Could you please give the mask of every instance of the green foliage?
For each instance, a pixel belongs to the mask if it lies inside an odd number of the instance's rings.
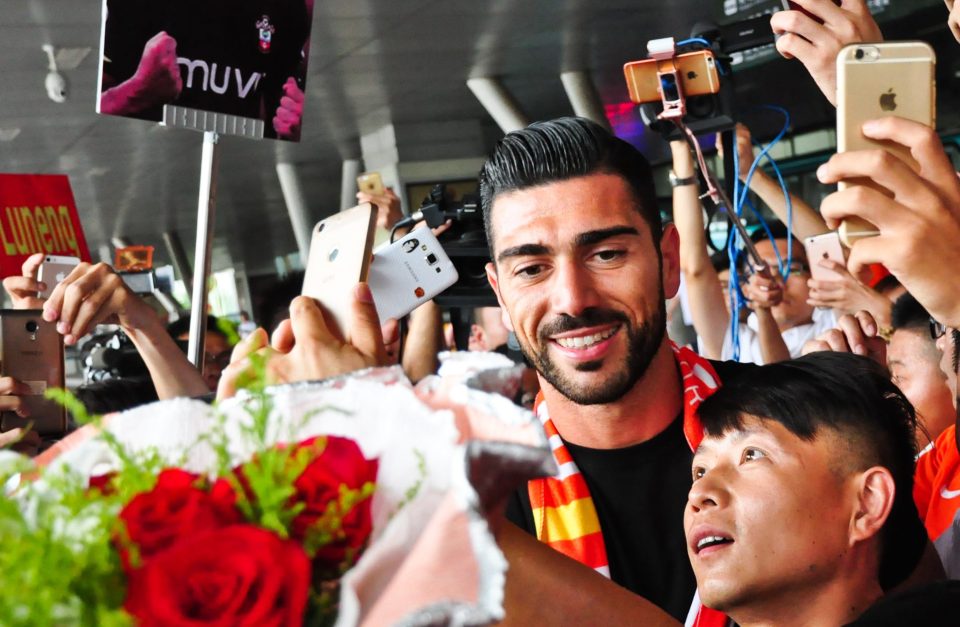
[[[100,625],[115,626],[131,624],[122,608],[125,592],[125,583],[117,554],[111,542],[111,530],[115,528],[120,504],[116,498],[90,499],[83,478],[65,471],[57,474],[48,473],[37,483],[27,488],[16,499],[0,496],[0,588],[8,592],[0,596],[0,622],[5,625]]]
[[[417,497],[427,476],[427,468],[425,456],[421,451],[413,448],[413,453],[417,459],[417,478],[412,486],[405,491],[404,497],[397,505],[395,509],[389,516],[390,521],[405,507]]]
[[[236,324],[230,320],[225,318],[217,318],[217,323],[216,325],[218,329],[225,337],[228,343],[231,347],[236,345],[241,339],[237,331]]]
[[[0,626],[71,625],[118,627],[133,622],[123,610],[127,582],[120,561],[118,545],[127,549],[134,568],[139,562],[137,547],[133,546],[118,515],[134,496],[152,490],[162,468],[182,466],[191,450],[184,451],[181,461],[165,459],[157,449],[132,450],[103,428],[102,417],[89,414],[79,400],[66,390],[48,390],[46,396],[63,404],[81,425],[92,425],[115,458],[117,469],[103,490],[89,488],[87,478],[67,469],[38,471],[25,458],[0,473],[0,482],[6,482],[14,473],[25,472],[32,478],[15,491],[0,491],[0,599]],[[193,446],[209,446],[216,454],[216,476],[227,480],[236,492],[238,508],[247,521],[289,539],[294,519],[306,506],[293,498],[296,492],[295,482],[307,466],[323,452],[327,438],[317,438],[310,446],[276,445],[295,441],[294,435],[316,412],[334,409],[324,407],[307,413],[297,424],[287,424],[281,432],[280,421],[275,420],[273,399],[267,388],[267,371],[265,359],[252,355],[252,365],[241,385],[249,396],[244,404],[248,420],[228,425],[226,416],[218,412],[214,427]],[[356,505],[371,497],[376,485],[369,483],[355,489],[344,486],[307,533],[303,547],[312,558],[320,548],[342,537],[344,519]],[[306,622],[310,624],[333,624],[339,593],[339,575],[353,564],[358,556],[350,553],[338,572],[315,581]],[[238,431],[245,450],[257,451],[253,458],[235,468],[230,434]],[[404,504],[415,498],[427,470],[422,454],[416,451],[421,477],[405,496]]]

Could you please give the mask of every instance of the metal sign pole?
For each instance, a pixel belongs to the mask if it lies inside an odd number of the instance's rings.
[[[213,240],[213,227],[215,223],[216,185],[219,157],[219,136],[217,132],[205,131],[203,145],[198,203],[198,215],[192,291],[190,330],[188,349],[188,358],[201,373],[203,368],[206,327],[207,285],[211,267],[211,256]]]
[[[190,334],[188,344],[188,358],[202,373],[206,330],[207,284],[211,269],[211,258],[213,239],[213,227],[215,223],[216,185],[219,157],[219,135],[232,135],[255,139],[263,139],[265,123],[261,120],[169,105],[164,105],[161,125],[204,132],[204,136],[198,204],[198,216],[191,305]]]

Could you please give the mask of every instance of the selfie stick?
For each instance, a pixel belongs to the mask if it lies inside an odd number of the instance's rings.
[[[220,148],[219,139],[222,134],[238,135],[253,139],[262,139],[264,124],[262,120],[222,114],[168,105],[164,105],[162,125],[204,132],[199,185],[197,226],[191,306],[190,330],[187,357],[201,373],[203,369],[206,328],[207,286],[210,273],[213,239],[213,226],[215,222],[216,187]]]
[[[681,78],[676,63],[676,46],[672,37],[648,41],[648,56],[657,61],[658,88],[663,106],[663,111],[658,115],[659,119],[672,121],[683,135],[690,149],[696,156],[696,164],[706,185],[706,193],[699,198],[709,197],[715,206],[726,213],[734,227],[740,235],[754,272],[766,278],[772,278],[768,264],[759,255],[748,233],[735,212],[727,194],[717,182],[712,172],[707,165],[700,147],[693,132],[684,124],[683,120],[686,110]]]

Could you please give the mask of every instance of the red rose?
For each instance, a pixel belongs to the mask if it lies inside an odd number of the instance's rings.
[[[306,538],[310,529],[326,511],[329,504],[338,501],[342,485],[352,490],[360,490],[365,484],[376,482],[378,460],[367,460],[353,440],[335,436],[326,436],[326,444],[321,454],[308,465],[294,484],[297,491],[291,502],[303,502],[305,506],[293,521],[291,532],[293,537],[302,540]],[[372,521],[370,509],[371,500],[368,496],[353,506],[351,510],[343,515],[341,528],[335,531],[333,541],[319,548],[315,558],[319,564],[333,569],[341,565],[350,552],[353,559],[369,538],[372,528]],[[317,446],[317,437],[297,444],[297,448]]]
[[[238,522],[241,518],[236,506],[236,497],[231,487],[224,480],[219,480],[208,490],[197,486],[201,481],[198,476],[178,469],[167,469],[159,474],[157,484],[151,491],[137,495],[120,511],[120,518],[124,521],[130,541],[139,547],[141,558],[145,560],[168,547],[187,534],[223,527]],[[124,563],[128,564],[126,551],[121,550]]]
[[[301,547],[295,541],[283,540],[271,532],[249,525],[233,525],[218,529],[195,533],[180,540],[170,548],[154,556],[130,577],[125,608],[143,626],[200,626],[208,627],[247,626],[266,627],[301,624],[307,603],[311,578],[310,561]]]
[[[113,494],[115,491],[112,484],[113,480],[117,475],[116,471],[100,475],[91,476],[88,481],[88,488],[91,490],[96,490],[105,495]]]

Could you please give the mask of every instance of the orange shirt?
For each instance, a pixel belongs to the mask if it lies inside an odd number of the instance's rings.
[[[926,448],[918,460],[916,468],[913,495],[919,514],[944,566],[948,578],[955,579],[960,578],[960,486],[960,452],[957,447],[956,426],[952,425],[936,439],[932,447]]]

